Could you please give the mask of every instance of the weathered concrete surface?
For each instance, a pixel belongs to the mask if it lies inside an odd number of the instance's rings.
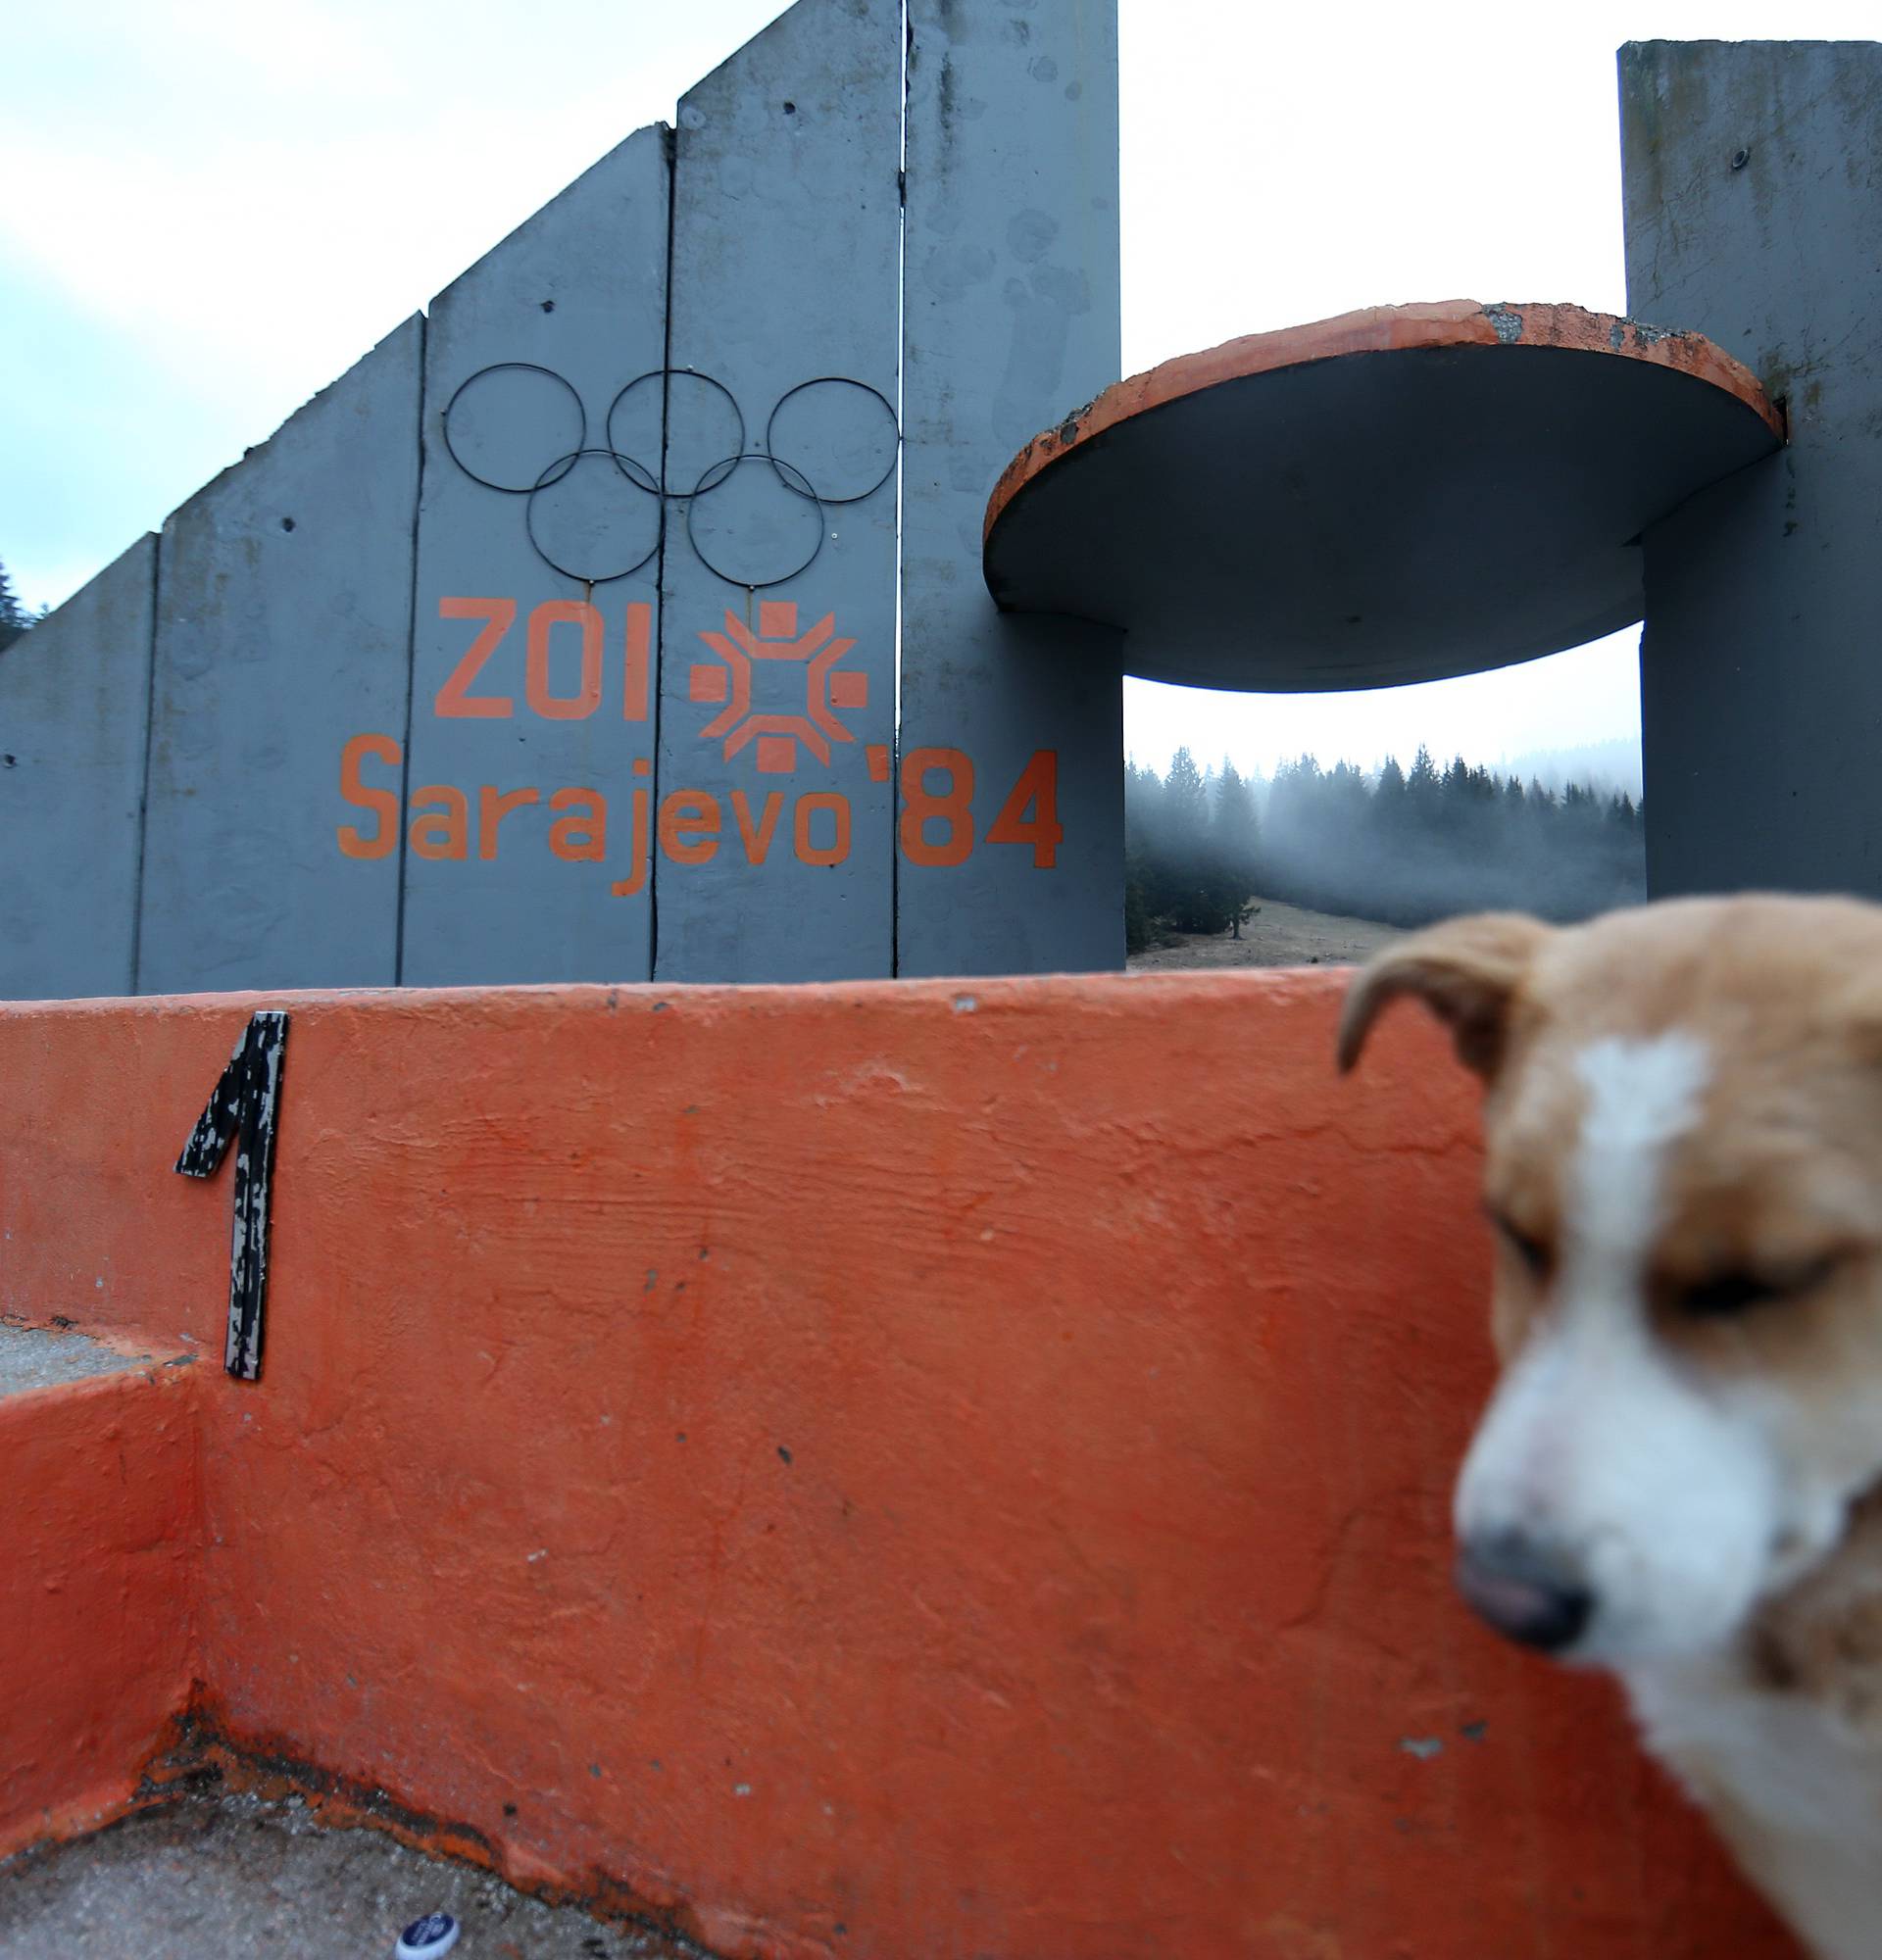
[[[1065,620],[1007,618],[996,612],[978,569],[987,496],[1014,454],[1043,426],[1118,378],[1119,346],[1115,0],[1048,0],[1027,9],[917,0],[912,5],[907,143],[903,650],[899,774],[898,971],[906,975],[1119,967],[1123,964],[1121,653],[1115,631]],[[1052,756],[1061,840],[1043,848],[989,836],[1034,756]],[[1015,825],[1051,814],[1019,796]]]
[[[1379,308],[1239,338],[1130,377],[1027,445],[1007,470],[988,507],[984,575],[1001,606],[1016,612],[1069,614],[1123,627],[1126,668],[1155,679],[1191,685],[1315,691],[1431,681],[1559,653],[1639,622],[1643,604],[1640,533],[1702,489],[1780,448],[1783,423],[1752,373],[1705,338],[1565,306],[1453,301]]]
[[[1701,496],[1646,534],[1642,695],[1648,884],[1653,896],[1757,888],[1882,894],[1882,798],[1875,773],[1882,720],[1882,316],[1875,297],[1882,253],[1882,44],[1647,42],[1622,49],[1620,67],[1629,312],[1704,333],[1751,367],[1789,409],[1789,450]]]
[[[150,1362],[62,1381],[15,1382],[0,1405],[0,1856],[45,1838],[89,1830],[121,1813],[170,1720],[183,1704],[195,1667],[194,1622],[202,1576],[196,1367]],[[0,1178],[0,1275],[16,1270],[38,1207],[8,1178]],[[15,1335],[7,1347],[48,1352],[49,1336]],[[134,1333],[114,1343],[131,1351],[158,1337]],[[25,1305],[17,1292],[0,1279],[15,1313]],[[72,1270],[71,1250],[50,1254]],[[175,1360],[173,1339],[157,1350]]]
[[[152,1356],[124,1351],[75,1332],[26,1326],[0,1320],[0,1397],[97,1376],[135,1369],[150,1363]]]
[[[898,0],[801,0],[681,100],[675,134],[670,342],[672,366],[713,375],[732,391],[745,419],[744,449],[763,452],[769,429],[780,467],[753,459],[689,503],[704,471],[731,449],[722,404],[676,375],[667,468],[669,519],[664,575],[659,794],[703,793],[718,805],[717,843],[700,831],[657,865],[657,978],[683,982],[887,977],[893,970],[894,808],[888,758],[895,736],[897,538],[895,412],[900,296],[902,25]],[[754,716],[770,724],[770,740],[746,731]],[[807,571],[770,585],[815,551]],[[746,843],[769,819],[768,847]],[[885,401],[841,383],[864,382]]]
[[[648,977],[651,955],[650,888],[613,895],[631,874],[635,805],[648,797],[654,743],[650,649],[657,643],[659,499],[643,487],[657,478],[659,422],[624,411],[615,423],[620,450],[642,472],[633,478],[603,453],[551,468],[580,446],[606,450],[610,404],[632,379],[664,362],[669,175],[663,132],[649,127],[628,137],[443,291],[430,306],[425,358],[424,449],[406,822],[403,981],[420,984]],[[457,455],[488,482],[527,486],[551,472],[540,495],[507,494],[468,475],[445,443],[443,416],[458,389],[479,374],[452,414]],[[533,363],[551,374],[482,369]],[[529,540],[535,533],[564,571],[547,564]],[[646,556],[633,576],[609,577]]]
[[[1000,467],[1046,420],[1116,378],[1118,324],[1115,0],[973,6],[891,0],[802,0],[681,102],[678,128],[631,135],[267,442],[174,514],[165,531],[152,690],[83,658],[49,681],[43,656],[89,636],[80,609],[0,665],[0,739],[15,706],[43,733],[0,750],[33,761],[0,856],[0,996],[257,987],[666,979],[802,979],[1121,964],[1121,698],[1114,633],[1064,621],[1003,622],[979,586],[978,515]],[[96,792],[62,764],[92,739],[75,687],[109,698]],[[911,457],[902,569],[895,564],[898,373]],[[782,585],[769,582],[819,535],[817,562]],[[701,472],[768,444],[699,495]]]
[[[407,699],[422,323],[414,317],[171,516],[163,529],[137,984],[141,992],[390,984],[396,976],[398,892],[396,848],[375,858],[347,858],[337,844],[338,825],[372,821],[338,796],[343,748],[361,730],[402,727]]]
[[[147,535],[46,619],[0,654],[0,999],[120,995],[134,991],[135,922],[157,550],[157,537]]]
[[[35,1817],[79,1771],[65,1737],[144,1714],[152,1609],[102,1611],[171,1530],[200,1539],[172,1574],[200,1730],[253,1762],[322,1767],[517,1880],[653,1906],[715,1950],[746,1960],[1100,1960],[1345,1954],[1360,1960],[1768,1960],[1788,1950],[1641,1753],[1611,1685],[1546,1666],[1473,1624],[1450,1585],[1449,1489],[1490,1377],[1475,1084],[1421,1016],[1394,1015],[1359,1081],[1332,1073],[1341,975],[1297,973],[763,987],[429,991],[299,999],[276,1171],[265,1379],[181,1368],[198,1423],[162,1460],[198,1465],[199,1494],[168,1527],[139,1512],[157,1474],[100,1422],[35,1456],[0,1436],[0,1463],[68,1494],[0,1507],[0,1761],[34,1764]],[[250,1008],[248,1000],[0,1007],[2,1304],[17,1291],[102,1333],[220,1341],[227,1295],[227,1196],[164,1169]],[[0,1400],[6,1414],[81,1396],[175,1402],[138,1376]],[[79,1598],[41,1593],[48,1562]]]
[[[466,1960],[696,1960],[705,1950],[643,1928],[599,1922],[575,1906],[555,1907],[520,1893],[486,1872],[452,1860],[430,1858],[371,1830],[323,1830],[299,1798],[272,1801],[239,1793],[142,1813],[91,1837],[30,1852],[0,1864],[0,1960],[386,1960],[403,1927],[431,1911],[449,1911],[463,1929],[455,1954]]]

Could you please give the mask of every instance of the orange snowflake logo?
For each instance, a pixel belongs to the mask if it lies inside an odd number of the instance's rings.
[[[831,744],[856,739],[835,715],[835,709],[864,709],[868,703],[868,675],[863,671],[835,669],[856,645],[854,638],[834,638],[834,613],[829,613],[800,636],[797,631],[798,607],[792,602],[760,602],[757,634],[728,609],[724,616],[724,632],[706,630],[699,635],[724,664],[699,663],[689,668],[689,697],[694,703],[723,704],[721,710],[701,731],[702,739],[722,739],[727,761],[755,741],[757,769],[763,773],[794,773],[799,741],[825,766],[831,761]],[[802,714],[753,712],[754,681],[759,662],[803,664],[806,701]]]

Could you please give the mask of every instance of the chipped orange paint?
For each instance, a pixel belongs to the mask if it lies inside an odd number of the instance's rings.
[[[1485,304],[1455,300],[1360,310],[1319,321],[1240,337],[1202,352],[1181,356],[1114,384],[1061,424],[1034,437],[1005,469],[988,502],[982,535],[989,538],[1001,515],[1025,485],[1073,449],[1135,416],[1221,383],[1347,355],[1472,346],[1539,347],[1590,352],[1665,367],[1723,389],[1759,415],[1780,442],[1787,436],[1782,416],[1752,371],[1701,334],[1657,327],[1564,304]]]
[[[1409,1015],[1387,1026],[1362,1082],[1332,1076],[1337,974],[1011,980],[752,989],[560,988],[0,1006],[0,1310],[150,1345],[220,1351],[228,1261],[227,1193],[170,1173],[180,1140],[254,1005],[291,1008],[263,1381],[232,1383],[214,1364],[0,1404],[1,1439],[28,1500],[0,1506],[0,1827],[11,1838],[73,1830],[130,1797],[132,1739],[155,1751],[183,1712],[238,1774],[297,1776],[407,1832],[430,1828],[523,1884],[663,1911],[737,1960],[1340,1955],[1352,1960],[1774,1960],[1791,1950],[1635,1746],[1610,1686],[1528,1659],[1477,1629],[1450,1592],[1447,1491],[1489,1375],[1472,1094],[1438,1035]],[[54,1569],[83,1583],[83,1609],[40,1602]]]

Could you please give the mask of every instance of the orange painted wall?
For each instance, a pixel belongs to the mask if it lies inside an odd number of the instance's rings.
[[[1449,1591],[1448,1486],[1488,1375],[1473,1095],[1432,1031],[1398,1015],[1354,1082],[1331,1073],[1338,975],[1234,975],[742,990],[585,988],[292,999],[264,1380],[245,1387],[216,1370],[227,1275],[228,1191],[168,1170],[255,1002],[225,1000],[0,1009],[0,1077],[30,1119],[0,1137],[0,1309],[203,1345],[201,1670],[233,1732],[483,1834],[514,1876],[657,1901],[728,1955],[1116,1960],[1157,1953],[1312,1960],[1747,1960],[1790,1951],[1634,1747],[1610,1689],[1515,1654],[1474,1628]]]
[[[192,1615],[200,1591],[200,1517],[192,1371],[158,1366],[0,1397],[0,1857],[43,1838],[88,1830],[118,1814],[130,1796],[163,1727],[188,1694],[193,1666]]]

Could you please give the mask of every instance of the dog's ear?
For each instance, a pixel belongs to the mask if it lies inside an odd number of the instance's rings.
[[[1461,1061],[1487,1079],[1499,1064],[1511,1001],[1552,929],[1534,918],[1519,914],[1488,913],[1453,919],[1411,936],[1383,951],[1356,976],[1345,999],[1338,1035],[1338,1063],[1343,1074],[1356,1064],[1375,1019],[1390,1002],[1406,994],[1418,998],[1451,1030]]]

